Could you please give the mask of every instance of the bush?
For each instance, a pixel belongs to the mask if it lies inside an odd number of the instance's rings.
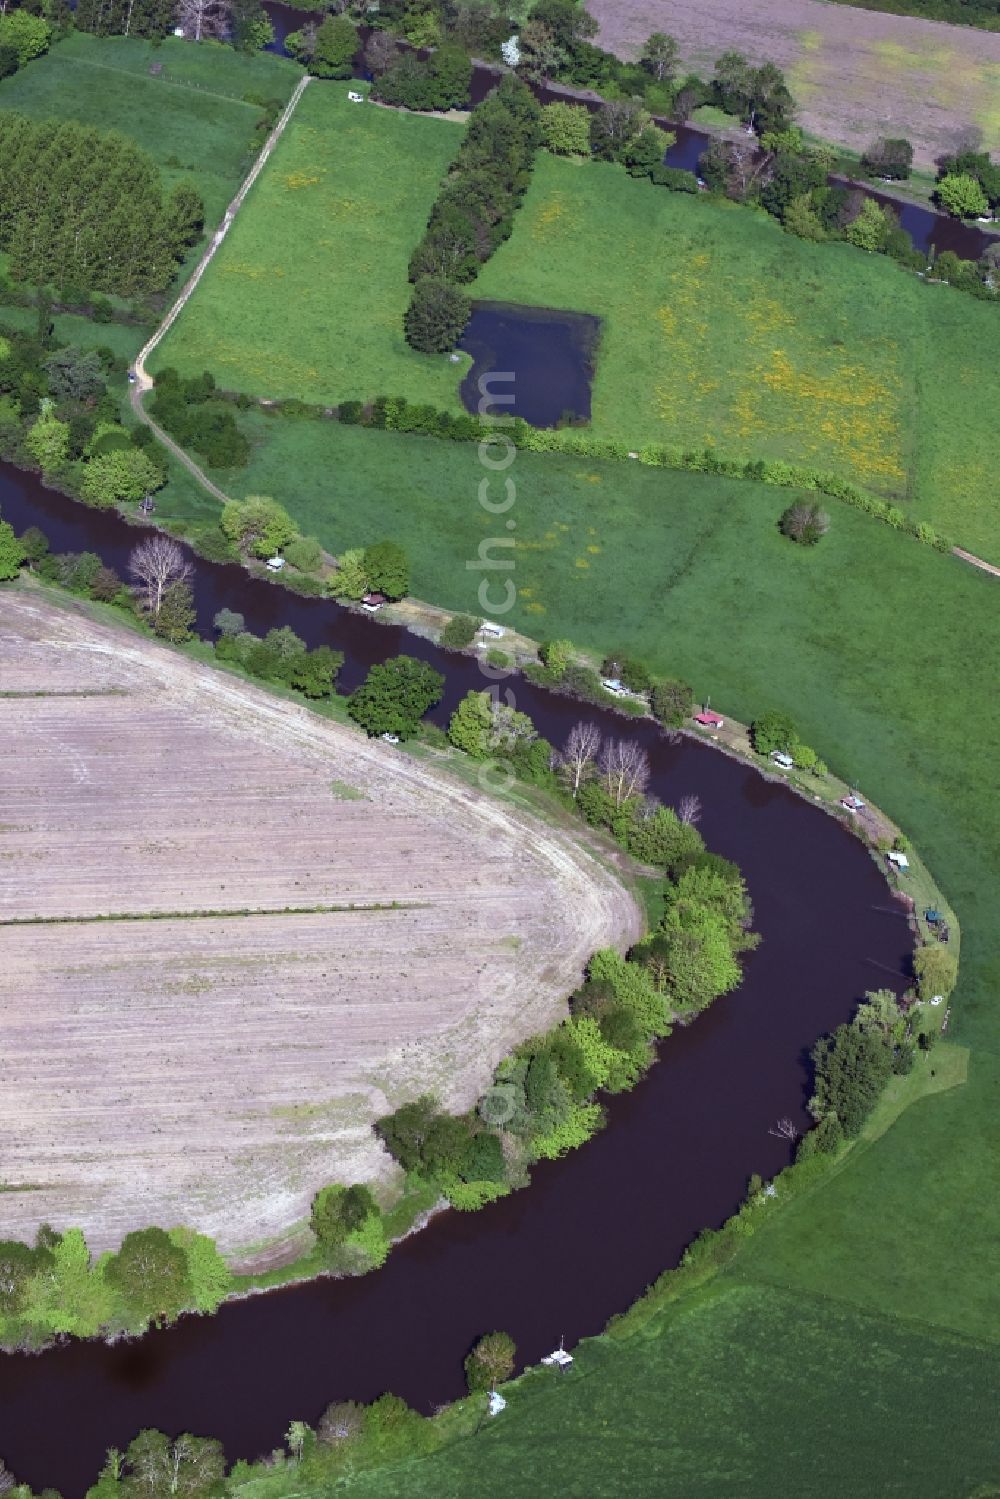
[[[669,727],[679,727],[692,715],[694,704],[693,689],[689,684],[678,679],[667,679],[654,685],[651,697],[652,712],[662,725]]]
[[[441,634],[440,643],[449,649],[463,649],[472,643],[482,623],[481,619],[466,614],[458,614],[449,619]]]
[[[322,548],[318,540],[312,537],[297,537],[287,544],[284,554],[287,563],[302,572],[308,573],[317,571],[321,568],[323,557]]]
[[[799,502],[790,505],[782,514],[779,521],[779,528],[782,534],[795,542],[806,545],[815,545],[829,529],[830,516],[815,503]]]
[[[556,154],[590,156],[590,112],[583,106],[556,102],[543,106],[540,119],[543,143],[548,150]]]
[[[651,172],[651,179],[654,184],[663,186],[671,190],[685,193],[694,194],[699,191],[696,174],[690,171],[660,165]]]

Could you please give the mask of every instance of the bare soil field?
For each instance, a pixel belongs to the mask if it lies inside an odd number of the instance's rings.
[[[708,77],[716,58],[728,49],[739,50],[757,62],[772,60],[784,69],[799,109],[798,120],[808,132],[859,152],[878,134],[904,134],[914,144],[916,164],[928,167],[973,127],[980,129],[987,150],[1000,146],[1000,34],[811,0],[752,0],[736,8],[727,0],[590,0],[588,7],[600,23],[598,44],[625,57],[636,57],[648,35],[658,30],[677,37],[684,63]]]
[[[388,747],[140,637],[93,621],[29,588],[0,591],[0,1006],[4,1087],[0,1091],[0,1182],[23,1190],[0,1193],[0,1236],[31,1237],[39,1221],[82,1226],[93,1249],[112,1248],[131,1227],[185,1223],[212,1234],[231,1255],[279,1237],[306,1214],[314,1191],[328,1180],[387,1182],[396,1170],[370,1130],[375,1116],[426,1089],[453,1107],[473,1102],[500,1056],[521,1038],[552,1023],[594,948],[635,938],[642,916],[625,886],[569,834],[535,821]]]

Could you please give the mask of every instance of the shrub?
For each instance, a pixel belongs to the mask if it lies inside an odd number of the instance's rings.
[[[481,619],[466,614],[458,614],[451,617],[447,622],[441,634],[440,643],[446,647],[453,649],[463,649],[472,643],[482,623]]]
[[[799,501],[788,507],[782,514],[779,521],[779,528],[783,535],[800,544],[815,545],[829,529],[830,519],[828,514],[815,503],[808,503]]]
[[[556,154],[590,156],[590,112],[583,106],[556,102],[544,106],[541,111],[541,127],[543,143],[548,150]]]
[[[323,557],[322,548],[317,538],[300,536],[295,538],[287,544],[284,554],[286,561],[299,571],[309,573],[321,569]]]
[[[652,711],[661,724],[670,727],[679,727],[692,715],[694,704],[693,689],[689,684],[678,679],[668,679],[655,684],[652,691],[651,700]]]

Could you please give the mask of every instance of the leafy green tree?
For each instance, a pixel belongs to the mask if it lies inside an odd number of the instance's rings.
[[[242,613],[224,607],[215,614],[213,621],[214,628],[223,636],[236,636],[245,630],[245,620]]]
[[[630,175],[637,177],[649,177],[663,164],[666,152],[676,139],[675,135],[665,131],[650,122],[625,147],[622,154],[622,159]]]
[[[431,1095],[424,1095],[419,1098],[401,1106],[395,1112],[376,1120],[376,1131],[388,1151],[406,1172],[417,1172],[422,1164],[427,1138],[436,1116],[436,1105]]]
[[[202,1313],[213,1313],[233,1288],[235,1278],[212,1238],[186,1227],[179,1227],[168,1231],[171,1242],[185,1253],[191,1288],[191,1305]]]
[[[741,970],[734,955],[725,918],[716,911],[699,905],[679,903],[667,910],[660,933],[664,943],[668,988],[676,1004],[683,1009],[703,1010],[716,998],[735,989],[741,980]]]
[[[230,0],[230,26],[232,43],[237,50],[249,53],[262,51],[272,43],[275,35],[273,25],[260,0]]]
[[[165,481],[165,471],[140,448],[130,447],[128,449],[104,453],[89,460],[85,466],[80,495],[89,504],[97,508],[109,508],[119,503],[137,501],[161,488]]]
[[[363,566],[372,590],[380,592],[390,599],[396,600],[405,597],[409,588],[409,563],[404,549],[396,543],[387,540],[368,546],[364,552]]]
[[[688,858],[701,852],[704,847],[704,842],[696,827],[680,820],[672,808],[658,807],[650,811],[640,805],[633,812],[625,826],[627,846],[632,855],[643,862],[658,865],[672,872]]]
[[[814,1118],[820,1120],[832,1112],[837,1116],[847,1137],[857,1137],[891,1073],[891,1051],[881,1040],[871,1033],[849,1025],[842,1025],[831,1035],[820,1039],[812,1053],[815,1072],[815,1092],[809,1106]]]
[[[679,49],[677,41],[670,35],[660,32],[651,34],[643,47],[640,59],[641,65],[660,83],[671,81],[678,65],[679,57]]]
[[[371,736],[392,733],[403,739],[412,737],[425,713],[441,698],[444,687],[444,677],[426,663],[405,655],[371,667],[365,682],[348,699],[348,712]]]
[[[441,353],[454,349],[464,330],[471,314],[471,301],[457,286],[439,277],[424,276],[416,282],[404,319],[404,329],[407,341],[419,353]]]
[[[300,571],[309,573],[318,571],[322,567],[323,553],[321,545],[317,538],[299,536],[288,543],[284,553],[286,562]]]
[[[364,562],[365,554],[362,548],[346,550],[339,559],[337,569],[327,586],[335,597],[359,600],[371,590],[371,583]]]
[[[57,400],[88,401],[100,395],[105,388],[104,369],[99,356],[92,350],[84,351],[73,346],[66,346],[53,352],[44,362],[44,367],[48,375],[50,391]]]
[[[160,606],[153,620],[153,629],[158,636],[174,643],[181,643],[191,638],[196,615],[193,592],[189,582],[180,580],[169,584],[163,591]]]
[[[558,41],[552,27],[533,17],[519,29],[519,47],[521,58],[519,70],[523,77],[535,83],[539,83],[557,74],[565,64],[567,57],[565,49]]]
[[[0,580],[9,580],[17,577],[22,563],[26,557],[26,550],[23,540],[18,539],[9,523],[0,521]]]
[[[15,1314],[21,1310],[27,1297],[29,1279],[39,1266],[39,1252],[27,1244],[14,1240],[0,1240],[0,1312],[9,1315]]]
[[[104,1268],[105,1279],[118,1294],[130,1318],[144,1322],[156,1316],[174,1317],[192,1301],[192,1288],[185,1251],[171,1242],[167,1233],[159,1227],[130,1232],[123,1241],[119,1251],[108,1260]]]
[[[285,546],[297,533],[295,525],[283,506],[269,496],[251,494],[242,501],[231,501],[224,505],[220,521],[222,532],[242,550],[260,558],[268,558]]]
[[[559,681],[563,678],[573,659],[574,649],[569,640],[559,639],[543,643],[539,648],[539,656],[546,668],[552,679]]]
[[[947,999],[953,991],[957,982],[958,968],[956,958],[939,942],[931,942],[917,949],[913,957],[913,966],[918,982],[918,991],[921,1000],[926,1001],[938,995]]]
[[[800,740],[794,721],[786,714],[777,710],[770,710],[754,719],[751,724],[751,740],[754,750],[761,755],[769,755],[774,751],[790,752],[792,746]]]
[[[441,634],[441,644],[452,649],[461,649],[471,645],[482,623],[480,618],[463,614],[455,614],[448,620]]]
[[[346,15],[326,17],[318,29],[309,71],[319,77],[326,78],[346,79],[351,77],[353,59],[359,45],[358,29]]]
[[[451,716],[448,731],[448,737],[452,744],[475,759],[485,759],[489,756],[492,728],[491,693],[487,690],[470,692],[462,700]]]
[[[951,173],[946,175],[938,182],[935,193],[938,203],[951,215],[962,218],[975,218],[985,216],[989,208],[989,200],[977,178],[964,173]]]
[[[590,117],[591,145],[593,154],[603,160],[622,161],[630,145],[635,141],[651,122],[651,117],[641,104],[634,100],[612,100],[605,103]]]
[[[49,48],[53,28],[42,16],[30,13],[27,9],[19,8],[0,15],[0,46],[11,47],[16,52],[19,66],[23,67],[29,62],[45,53]]]
[[[679,727],[691,716],[694,705],[693,690],[689,684],[678,679],[669,679],[656,683],[653,687],[651,697],[652,711],[660,723],[668,727]]]
[[[113,1297],[101,1273],[95,1272],[83,1233],[78,1229],[70,1229],[57,1236],[49,1251],[49,1262],[36,1270],[31,1279],[25,1313],[27,1321],[56,1333],[65,1333],[81,1337],[93,1337],[113,1314]]]
[[[26,433],[25,446],[29,454],[39,465],[44,473],[56,471],[67,460],[69,445],[69,425],[50,414],[44,412]]]
[[[874,1034],[886,1045],[902,1040],[905,1023],[896,995],[890,989],[867,992],[851,1022],[857,1030]]]
[[[561,102],[554,102],[543,107],[541,113],[541,126],[543,143],[547,149],[555,154],[589,156],[591,148],[590,135],[590,115],[585,107]]]
[[[221,1491],[225,1473],[225,1457],[221,1444],[213,1439],[194,1436],[187,1432],[173,1439],[156,1430],[148,1429],[141,1432],[130,1444],[124,1456],[124,1477],[119,1485],[126,1499],[204,1499]]]
[[[319,1242],[327,1249],[334,1248],[344,1243],[349,1234],[361,1228],[369,1216],[378,1212],[377,1204],[368,1187],[360,1183],[346,1188],[335,1184],[322,1188],[314,1198],[311,1211],[311,1227]]]
[[[311,699],[327,697],[332,693],[336,677],[344,660],[343,653],[321,645],[306,653],[297,661],[291,674],[291,685]]]
[[[503,1332],[493,1332],[482,1336],[464,1361],[468,1386],[470,1393],[485,1392],[512,1376],[515,1364],[516,1345],[511,1337]]]
[[[800,194],[790,200],[783,214],[782,223],[786,231],[808,241],[820,242],[826,239],[827,232],[809,194]]]
[[[884,249],[892,224],[889,213],[873,199],[865,198],[857,215],[847,228],[846,236],[852,244],[871,253],[878,253]]]
[[[166,201],[165,211],[166,219],[165,229],[174,259],[181,260],[188,249],[198,241],[204,228],[205,209],[202,198],[194,188],[185,184],[180,184],[172,190]]]

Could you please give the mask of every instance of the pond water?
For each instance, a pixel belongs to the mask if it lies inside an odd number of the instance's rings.
[[[848,1018],[864,989],[904,986],[911,943],[907,924],[874,862],[848,831],[776,782],[688,737],[673,744],[653,725],[573,702],[512,678],[516,702],[557,745],[580,717],[597,721],[605,732],[637,738],[652,757],[652,791],[673,805],[688,791],[700,795],[704,809],[701,827],[710,848],[738,861],[748,880],[762,946],[748,959],[742,987],[664,1045],[661,1060],[633,1093],[611,1101],[607,1128],[578,1153],[535,1168],[531,1187],[476,1214],[445,1213],[396,1249],[383,1271],[359,1280],[322,1280],[227,1305],[213,1318],[187,1317],[173,1327],[121,1345],[73,1344],[36,1355],[0,1355],[0,1453],[20,1479],[77,1499],[99,1471],[108,1445],[123,1447],[142,1426],[218,1435],[230,1459],[261,1454],[279,1444],[291,1418],[313,1420],[336,1397],[369,1400],[390,1389],[424,1412],[463,1392],[462,1359],[478,1335],[497,1327],[512,1333],[522,1362],[536,1361],[564,1335],[570,1345],[628,1306],[704,1226],[717,1226],[738,1206],[751,1171],[771,1176],[789,1162],[791,1146],[768,1132],[781,1115],[805,1127],[809,1052],[817,1037]],[[465,691],[485,685],[475,662],[318,599],[302,599],[240,570],[197,560],[194,584],[201,630],[223,605],[241,611],[257,633],[286,622],[311,644],[326,642],[346,652],[343,685],[354,686],[371,663],[403,650],[430,660],[447,674],[446,697],[434,716],[442,723]],[[114,515],[92,511],[46,490],[32,477],[0,465],[0,512],[19,530],[32,523],[47,531],[54,549],[94,550],[122,572],[137,533]]]
[[[468,411],[479,411],[481,379],[493,372],[513,372],[516,378],[513,384],[514,404],[503,414],[519,416],[535,427],[554,427],[563,419],[589,420],[591,412],[591,385],[594,355],[600,331],[600,319],[587,314],[491,302],[477,302],[458,347],[471,355],[475,361],[460,386],[460,398]]]

